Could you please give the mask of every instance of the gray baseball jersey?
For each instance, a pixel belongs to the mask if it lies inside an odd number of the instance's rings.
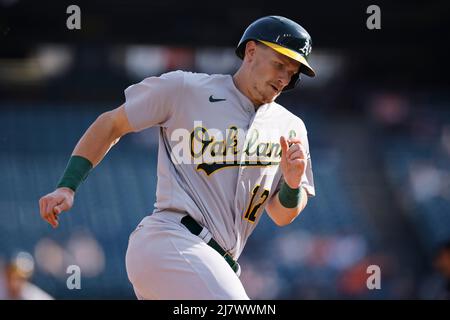
[[[125,89],[125,110],[130,123],[135,132],[154,126],[160,126],[158,161],[157,193],[154,212],[166,211],[186,212],[209,230],[216,241],[236,259],[240,256],[246,241],[256,226],[267,202],[279,188],[282,181],[281,169],[279,165],[281,148],[279,142],[280,136],[300,138],[308,156],[306,172],[301,182],[309,196],[315,196],[315,191],[306,129],[302,120],[275,102],[260,106],[256,111],[251,101],[237,89],[230,75],[211,75],[178,71],[163,74],[159,77],[150,77]]]

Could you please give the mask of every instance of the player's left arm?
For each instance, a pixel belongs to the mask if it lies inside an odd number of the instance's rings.
[[[291,223],[307,205],[308,197],[306,190],[301,185],[301,181],[306,169],[307,159],[306,150],[299,139],[291,139],[287,140],[281,136],[280,141],[282,152],[280,165],[284,180],[282,187],[268,202],[266,206],[266,210],[271,219],[279,226],[284,226]]]

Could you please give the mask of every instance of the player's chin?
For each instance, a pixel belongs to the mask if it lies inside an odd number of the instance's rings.
[[[270,93],[265,96],[265,101],[263,102],[267,103],[270,103],[274,101],[280,94],[282,92],[274,93],[272,92]]]
[[[272,102],[273,101],[281,94],[281,90],[270,84],[269,85],[269,89],[267,93],[268,102]]]
[[[281,92],[277,90],[275,90],[270,87],[265,90],[259,90],[259,96],[261,105],[262,104],[270,103],[274,101],[279,95]]]

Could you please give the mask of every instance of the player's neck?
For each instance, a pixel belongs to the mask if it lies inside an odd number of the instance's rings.
[[[243,71],[241,67],[232,77],[235,87],[252,102],[256,111],[262,104],[262,103],[258,101],[256,101],[250,93],[249,86],[247,85],[249,82],[246,77],[246,75],[244,71]]]

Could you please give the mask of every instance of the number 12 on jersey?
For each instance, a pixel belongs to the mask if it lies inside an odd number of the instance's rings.
[[[249,222],[254,223],[256,219],[256,215],[259,209],[264,203],[267,199],[270,192],[270,191],[266,189],[261,189],[263,190],[260,194],[258,198],[257,195],[260,188],[260,185],[256,185],[253,189],[251,193],[251,199],[249,204],[246,210],[244,215],[244,219],[248,220]]]

